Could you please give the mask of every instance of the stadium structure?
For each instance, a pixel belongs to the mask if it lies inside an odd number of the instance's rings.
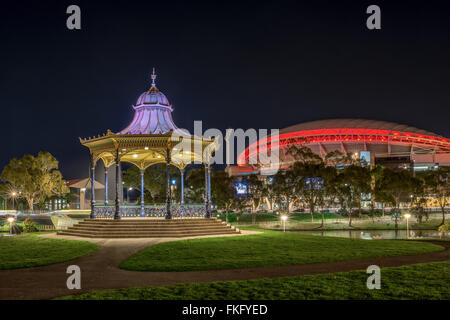
[[[390,122],[361,119],[330,119],[303,123],[291,126],[281,130],[278,136],[279,140],[279,169],[288,168],[293,159],[285,152],[290,145],[305,146],[309,148],[315,153],[323,157],[329,152],[338,151],[344,154],[351,154],[364,159],[372,165],[378,164],[395,168],[409,169],[413,172],[433,169],[442,166],[450,166],[450,140],[437,134],[406,125]],[[270,145],[270,137],[251,144],[238,158],[238,165],[228,167],[228,173],[232,176],[239,176],[251,174],[270,174],[274,171],[259,163],[250,165],[248,159],[258,151]]]

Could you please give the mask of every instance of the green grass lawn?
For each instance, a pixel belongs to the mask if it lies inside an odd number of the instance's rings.
[[[92,252],[98,249],[97,245],[93,243],[85,241],[69,240],[42,238],[35,234],[25,234],[9,237],[0,236],[0,270],[41,266],[71,260]]]
[[[422,300],[435,299],[450,299],[450,287],[447,282],[450,277],[450,261],[421,264],[399,267],[385,268],[381,269],[381,289],[367,290],[366,283],[368,275],[365,271],[358,271],[329,274],[254,280],[184,284],[165,286],[98,291],[80,295],[64,297],[61,299],[99,299],[164,300],[262,300],[270,299],[287,300],[320,299],[410,299]]]
[[[392,240],[379,240],[373,241],[332,237],[322,237],[293,233],[286,233],[274,231],[265,231],[261,234],[235,237],[226,237],[195,239],[161,243],[144,249],[121,263],[120,267],[124,269],[143,271],[184,271],[275,266],[322,262],[362,258],[408,254],[444,250],[441,246],[420,242]]]

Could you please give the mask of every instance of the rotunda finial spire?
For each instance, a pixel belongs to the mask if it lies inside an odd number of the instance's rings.
[[[155,73],[155,69],[153,66],[153,71],[151,75],[152,82],[151,86],[152,84],[152,87],[156,87],[155,80],[157,76]]]

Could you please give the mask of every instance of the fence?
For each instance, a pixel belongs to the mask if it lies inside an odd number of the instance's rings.
[[[352,225],[356,227],[361,226],[365,226],[376,225],[388,227],[395,224],[395,219],[391,214],[387,213],[383,216],[377,217],[352,217]],[[258,213],[256,216],[256,220],[254,224],[252,221],[236,221],[231,223],[234,225],[240,227],[247,227],[256,226],[267,229],[277,229],[282,227],[283,223],[280,219],[276,220],[260,221],[257,220]],[[322,222],[321,218],[316,216],[313,221],[309,220],[299,221],[294,218],[290,219],[289,216],[286,222],[286,228],[299,229],[310,229],[319,226]],[[349,219],[348,217],[336,215],[335,217],[326,217],[323,223],[329,227],[341,228],[348,226]],[[422,220],[422,224],[438,225],[442,219],[442,214],[439,212],[432,212],[428,214],[428,220],[424,217]],[[397,221],[400,226],[406,224],[406,220],[401,216]],[[411,225],[419,222],[413,214],[409,221]],[[446,213],[445,217],[447,221],[450,221],[450,213]],[[308,213],[302,213],[307,217],[311,215]]]
[[[134,205],[132,206],[128,205],[120,206],[120,213],[121,217],[129,218],[134,217],[146,217],[163,218],[166,213],[166,205],[165,204],[161,205],[144,205],[144,215],[141,215],[141,207]],[[173,204],[171,207],[171,213],[172,217],[187,218],[200,217],[204,217],[206,213],[206,208],[204,204],[187,204],[183,205],[177,204]],[[94,212],[95,218],[112,219],[114,216],[115,210],[115,206],[110,205],[106,206],[103,205],[99,206],[94,206]]]
[[[56,229],[54,225],[36,225],[36,226],[39,232],[40,231],[56,231]]]

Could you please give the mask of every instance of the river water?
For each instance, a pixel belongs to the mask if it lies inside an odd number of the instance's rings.
[[[334,237],[338,237],[358,239],[374,240],[383,239],[408,239],[406,230],[372,230],[368,231],[354,230],[340,230],[336,231],[295,231],[299,233],[312,235]],[[409,239],[432,238],[439,239],[439,235],[438,231],[434,230],[409,230]],[[446,235],[447,239],[450,235],[448,234]]]

